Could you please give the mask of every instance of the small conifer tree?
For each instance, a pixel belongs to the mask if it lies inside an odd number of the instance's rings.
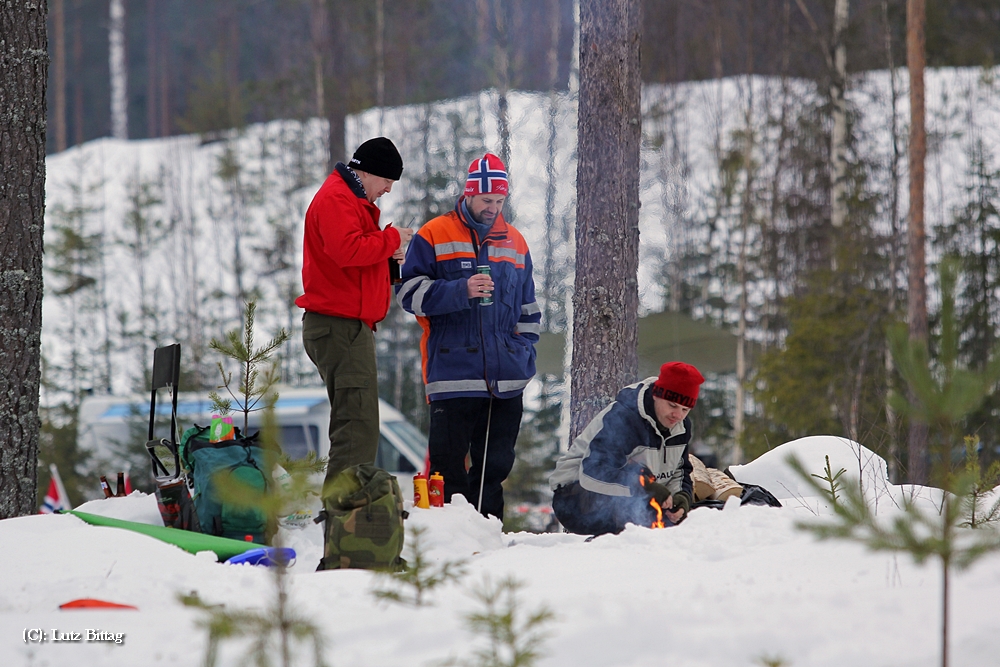
[[[829,487],[825,492],[825,495],[829,496],[833,504],[836,505],[838,501],[838,495],[841,485],[839,478],[847,471],[842,467],[837,473],[833,474],[828,454],[825,457],[825,466],[824,475],[811,474],[811,476],[828,483]]]
[[[487,645],[475,651],[471,659],[463,661],[452,660],[443,664],[465,667],[533,667],[542,655],[541,647],[548,634],[544,627],[554,619],[554,613],[544,605],[533,612],[526,612],[517,592],[523,587],[522,583],[509,576],[495,582],[487,576],[478,588],[473,591],[473,596],[482,604],[482,610],[469,613],[464,619],[472,632],[486,638]]]
[[[979,463],[978,448],[979,440],[978,436],[966,436],[965,473],[969,477],[971,485],[970,491],[963,499],[964,504],[963,513],[965,520],[959,525],[963,527],[978,528],[991,524],[1000,520],[1000,497],[986,510],[984,506],[992,492],[1000,483],[1000,461],[994,461],[984,474]]]
[[[247,431],[249,413],[264,408],[263,399],[270,392],[276,402],[278,395],[271,390],[280,378],[276,364],[269,364],[272,354],[289,339],[289,333],[282,327],[273,338],[260,348],[254,348],[254,329],[257,300],[253,299],[245,303],[245,319],[242,334],[238,328],[228,332],[223,340],[212,338],[210,348],[237,362],[240,367],[238,386],[234,392],[232,385],[232,373],[226,371],[221,361],[217,364],[223,384],[220,388],[225,388],[231,398],[224,398],[214,391],[209,394],[213,410],[223,414],[230,413],[234,399],[237,409],[244,414],[244,435]],[[262,372],[261,366],[268,365]]]
[[[890,346],[895,364],[915,398],[912,404],[905,401],[901,394],[893,397],[893,403],[900,413],[926,421],[933,439],[932,478],[940,483],[944,493],[940,511],[921,508],[913,498],[903,498],[903,512],[888,523],[879,519],[860,489],[851,484],[845,486],[843,502],[833,504],[835,523],[799,523],[799,527],[820,537],[850,539],[874,549],[909,553],[918,564],[932,558],[939,560],[942,574],[941,666],[948,667],[949,589],[951,568],[964,569],[985,554],[1000,550],[1000,531],[989,529],[963,532],[968,506],[976,485],[976,464],[959,473],[951,470],[951,455],[960,421],[979,406],[1000,377],[1000,354],[995,352],[983,371],[976,372],[960,368],[957,363],[957,335],[954,314],[954,291],[956,275],[953,263],[943,262],[941,269],[942,306],[940,355],[937,363],[932,363],[925,343],[909,341],[905,325],[890,331]],[[829,492],[793,458],[788,462],[810,486],[823,493]]]
[[[426,529],[418,525],[410,529],[406,541],[408,552],[404,569],[398,572],[379,572],[379,580],[387,585],[373,590],[373,595],[378,599],[418,607],[430,604],[426,597],[431,591],[447,583],[459,581],[466,571],[464,560],[450,561],[435,564],[428,559],[424,542]]]
[[[780,656],[775,656],[763,655],[758,658],[756,662],[762,667],[790,667],[791,663],[785,661],[785,659]]]

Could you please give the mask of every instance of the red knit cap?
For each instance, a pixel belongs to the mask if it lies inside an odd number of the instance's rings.
[[[486,152],[484,157],[473,161],[468,170],[467,181],[464,192],[465,196],[488,194],[507,196],[509,187],[507,172],[505,166],[498,156]]]
[[[694,366],[681,362],[667,362],[661,368],[659,377],[652,387],[652,392],[655,397],[674,402],[692,409],[695,405],[698,397],[700,385],[704,382],[704,377]]]

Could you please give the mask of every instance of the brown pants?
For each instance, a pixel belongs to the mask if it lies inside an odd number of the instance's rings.
[[[374,464],[379,440],[379,418],[376,358],[373,332],[367,325],[358,320],[339,318],[308,312],[303,317],[303,343],[305,351],[317,368],[326,386],[331,406],[329,431],[330,447],[326,478],[327,483],[346,468],[363,463]]]

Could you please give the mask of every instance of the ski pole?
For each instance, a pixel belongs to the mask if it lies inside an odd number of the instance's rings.
[[[484,445],[483,462],[482,462],[480,486],[478,500],[477,511],[482,515],[482,504],[485,476],[490,430],[493,397],[491,394],[489,404],[487,425]]]

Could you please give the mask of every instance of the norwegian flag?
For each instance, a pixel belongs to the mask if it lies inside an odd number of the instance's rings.
[[[72,509],[57,469],[53,463],[49,467],[51,475],[49,487],[39,513],[53,513],[57,511],[64,511]]]
[[[509,186],[507,173],[500,158],[488,152],[483,158],[474,161],[470,166],[464,194],[470,196],[484,194],[507,195]]]

